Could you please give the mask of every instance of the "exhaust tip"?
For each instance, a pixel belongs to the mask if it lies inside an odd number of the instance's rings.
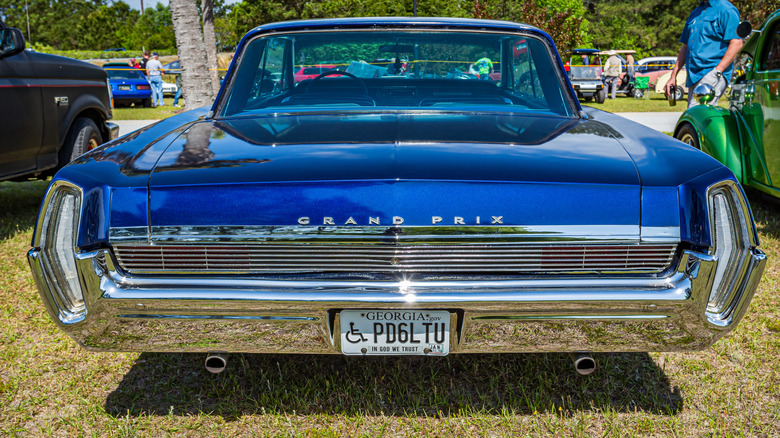
[[[596,368],[596,363],[589,353],[570,353],[570,357],[577,373],[581,375],[588,375],[594,372]]]
[[[211,373],[216,374],[223,372],[225,370],[227,363],[226,357],[224,355],[215,353],[209,353],[205,361],[205,369]]]

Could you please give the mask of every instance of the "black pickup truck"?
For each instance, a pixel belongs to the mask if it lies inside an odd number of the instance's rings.
[[[25,50],[24,37],[18,29],[9,28],[0,20],[0,180],[16,179],[21,180],[32,177],[46,177],[81,154],[118,136],[118,125],[107,122],[112,118],[110,89],[105,71],[98,66],[68,58]]]

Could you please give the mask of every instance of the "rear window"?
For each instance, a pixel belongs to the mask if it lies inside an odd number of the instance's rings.
[[[120,67],[112,67],[108,66],[110,67],[105,67],[107,74],[110,79],[138,79],[145,80],[146,78],[140,70],[136,69],[131,69]]]
[[[422,108],[430,110],[459,108],[486,109],[493,111],[527,111],[572,116],[574,112],[551,49],[540,39],[527,35],[463,31],[411,30],[315,32],[268,35],[256,38],[248,44],[239,58],[239,65],[219,112],[222,117],[264,110],[282,111],[321,110],[325,108]]]

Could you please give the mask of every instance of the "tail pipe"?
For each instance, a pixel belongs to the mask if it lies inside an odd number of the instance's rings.
[[[217,374],[222,372],[225,370],[227,363],[227,359],[223,354],[215,353],[208,353],[205,362],[205,369],[211,373]]]
[[[581,375],[588,375],[594,372],[596,368],[596,362],[589,353],[569,353],[570,358],[574,366],[577,373]]]

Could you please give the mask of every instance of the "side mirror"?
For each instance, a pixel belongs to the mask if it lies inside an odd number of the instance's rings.
[[[700,84],[694,88],[693,92],[696,99],[702,104],[707,104],[714,100],[715,95],[715,91],[713,87],[708,84]]]
[[[736,32],[739,37],[744,39],[750,35],[752,31],[752,27],[749,21],[742,21],[738,26],[736,30]]]
[[[20,30],[13,28],[0,29],[0,58],[2,58],[14,55],[23,51],[25,47],[25,41],[22,33]]]

